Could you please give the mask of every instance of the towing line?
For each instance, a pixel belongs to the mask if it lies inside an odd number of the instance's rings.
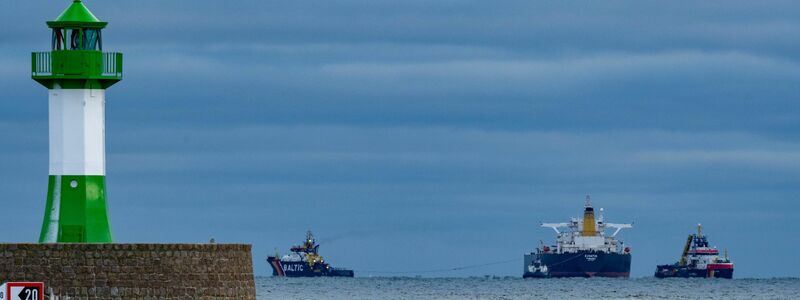
[[[413,274],[436,273],[447,272],[463,270],[495,265],[511,263],[520,261],[519,258],[512,259],[492,262],[480,264],[463,266],[441,269],[422,270],[416,271],[376,271],[360,270],[357,272],[380,274]]]

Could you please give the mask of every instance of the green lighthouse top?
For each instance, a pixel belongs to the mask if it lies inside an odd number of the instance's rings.
[[[60,14],[56,20],[47,22],[52,31],[51,40],[51,51],[43,52],[33,52],[31,57],[32,67],[32,78],[49,89],[106,89],[122,79],[122,53],[104,53],[102,32],[107,24],[93,15],[80,0],[73,0],[70,6]]]
[[[64,10],[56,20],[47,22],[48,26],[52,28],[65,28],[70,27],[93,28],[104,28],[107,24],[107,22],[102,22],[79,0],[73,0],[72,4],[65,10]]]

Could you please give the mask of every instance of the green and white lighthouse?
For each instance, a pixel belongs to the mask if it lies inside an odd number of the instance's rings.
[[[102,53],[102,30],[108,24],[97,19],[79,0],[75,0],[55,21],[46,22],[51,31],[51,51],[32,53],[32,78],[47,88],[49,97],[49,179],[46,208],[39,243],[111,243],[112,239],[107,208],[105,177],[106,172],[105,155],[105,90],[122,79],[122,53]]]

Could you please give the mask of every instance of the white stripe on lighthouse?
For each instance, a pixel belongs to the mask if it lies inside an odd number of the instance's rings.
[[[105,175],[105,136],[104,119],[105,91],[101,89],[51,89],[49,93],[49,132],[50,158],[49,175]]]
[[[45,238],[42,242],[47,243],[56,243],[58,239],[58,233],[60,216],[61,188],[61,176],[54,176],[55,180],[54,185],[52,192],[53,193],[51,210],[49,216],[50,221],[49,222]]]

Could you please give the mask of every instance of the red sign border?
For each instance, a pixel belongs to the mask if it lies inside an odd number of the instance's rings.
[[[9,300],[11,296],[10,292],[12,287],[38,287],[40,291],[39,296],[39,300],[44,300],[44,283],[42,282],[10,282],[6,283],[6,293],[9,297]]]

